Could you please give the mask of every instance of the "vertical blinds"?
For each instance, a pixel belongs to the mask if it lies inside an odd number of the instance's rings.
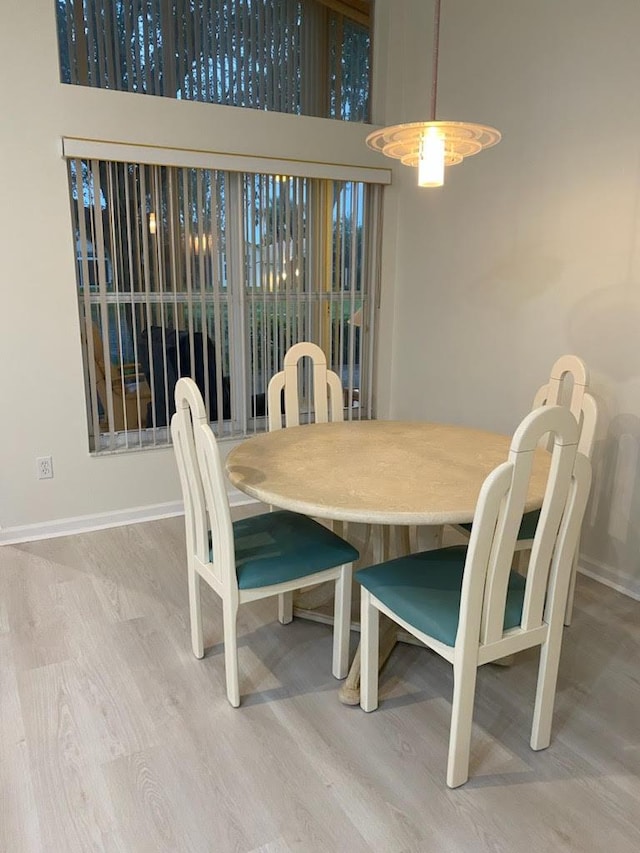
[[[345,390],[346,417],[370,417],[373,340],[373,284],[376,280],[381,187],[360,182],[102,160],[75,156],[68,160],[77,266],[78,300],[85,359],[90,442],[94,452],[162,445],[170,441],[167,427],[173,412],[173,389],[179,375],[192,375],[200,387],[217,435],[243,435],[264,427],[266,387],[271,376],[281,368],[285,351],[298,340],[312,340],[323,347],[331,367],[341,376]],[[302,397],[308,399],[310,376],[303,374]],[[308,402],[302,417],[314,417]]]
[[[369,4],[361,0],[334,2],[314,0],[160,0],[57,0],[57,13],[61,78],[63,82],[198,101],[358,121],[368,121],[370,64]]]

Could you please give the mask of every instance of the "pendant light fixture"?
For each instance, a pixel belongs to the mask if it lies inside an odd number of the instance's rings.
[[[436,116],[440,15],[441,0],[434,0],[434,31],[430,120],[423,122],[417,122],[395,125],[373,132],[367,136],[366,143],[372,149],[392,158],[399,159],[404,165],[418,167],[418,185],[425,187],[443,186],[445,166],[457,165],[464,159],[498,143],[501,138],[500,132],[492,127],[474,123],[455,121],[437,121]]]

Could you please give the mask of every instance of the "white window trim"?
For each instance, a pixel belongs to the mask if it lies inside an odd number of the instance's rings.
[[[390,185],[392,171],[387,168],[367,167],[355,164],[326,163],[211,151],[189,150],[158,146],[140,145],[74,137],[62,137],[63,157],[67,159],[77,158],[140,163],[151,165],[209,169],[235,172],[284,175],[305,178],[316,178]]]

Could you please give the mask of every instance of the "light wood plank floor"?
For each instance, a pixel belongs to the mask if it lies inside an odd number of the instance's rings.
[[[0,548],[0,849],[3,853],[88,851],[238,853],[333,852],[425,853],[447,851],[640,851],[640,604],[579,576],[574,624],[565,633],[552,745],[541,754],[528,748],[537,654],[522,654],[511,668],[485,667],[479,675],[469,784],[453,792],[445,787],[445,768],[452,682],[450,666],[424,649],[402,644],[395,650],[383,673],[380,710],[370,715],[340,704],[330,670],[331,638],[328,626],[298,620],[286,627],[275,622],[275,601],[244,606],[239,619],[242,707],[232,710],[225,698],[219,602],[208,590],[204,596],[207,655],[202,662],[192,657],[189,640],[182,518]]]

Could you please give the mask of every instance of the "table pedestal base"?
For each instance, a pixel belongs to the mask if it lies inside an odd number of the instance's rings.
[[[348,676],[338,692],[339,700],[343,704],[355,706],[360,704],[360,680],[361,672],[360,655],[361,645],[359,642]],[[398,641],[398,630],[397,625],[382,615],[379,639],[379,671],[383,667]]]
[[[294,594],[293,616],[327,624],[333,624],[333,599],[334,585],[328,582]],[[418,549],[418,543],[410,540],[410,528],[375,527],[371,538],[372,550],[370,565],[375,565],[394,557],[402,556]],[[379,670],[383,667],[398,641],[421,645],[415,638],[403,631],[391,620],[381,614],[379,658]],[[347,678],[339,690],[339,698],[342,703],[348,705],[358,705],[360,701],[360,645],[359,643]],[[421,528],[419,550],[431,550],[442,546],[442,526]],[[353,621],[350,630],[360,631],[360,625],[358,621]]]
[[[341,702],[347,705],[358,705],[360,701],[360,670],[360,642],[346,680],[339,690],[338,695]],[[381,614],[378,669],[381,670],[399,639],[399,628],[394,622]],[[442,547],[443,526],[423,527],[420,538],[420,550],[431,550]],[[390,543],[387,529],[383,529],[383,535],[374,537],[373,566],[390,558]],[[395,556],[402,556],[410,551],[409,535],[401,535],[396,538]],[[406,634],[402,632],[403,639]],[[408,534],[408,528],[404,533]]]

